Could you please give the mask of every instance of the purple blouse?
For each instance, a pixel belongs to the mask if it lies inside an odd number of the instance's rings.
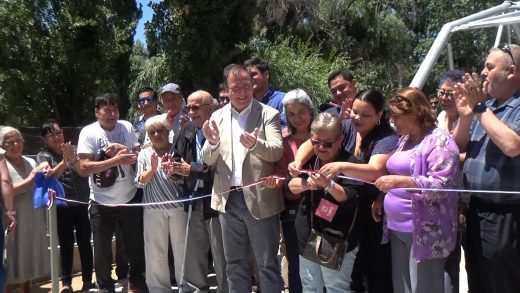
[[[412,237],[413,241],[412,248],[414,258],[419,261],[429,259],[435,259],[447,257],[454,248],[456,243],[457,213],[457,192],[430,191],[409,192],[411,198],[412,230]],[[458,187],[459,165],[459,151],[454,140],[444,130],[436,129],[431,133],[426,135],[420,143],[413,149],[408,158],[410,171],[412,179],[418,188],[429,188],[438,189]],[[402,149],[409,137],[405,136],[400,138],[398,150]],[[388,241],[388,233],[384,234],[384,242]]]
[[[384,210],[386,214],[388,228],[392,230],[403,232],[412,232],[412,198],[410,193],[403,189],[392,189],[385,195],[384,202]],[[409,159],[418,145],[417,143],[413,148],[406,150],[398,150],[389,158],[386,164],[386,167],[389,174],[398,175],[411,176],[412,174],[410,168]]]

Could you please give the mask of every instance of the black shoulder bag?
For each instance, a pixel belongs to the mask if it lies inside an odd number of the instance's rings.
[[[314,191],[311,190],[311,233],[303,250],[302,255],[305,258],[328,268],[339,271],[341,267],[343,259],[348,249],[349,241],[348,243],[348,238],[354,226],[356,220],[358,209],[357,205],[355,210],[353,220],[348,231],[347,236],[343,240],[343,233],[339,231],[327,228],[322,232],[318,231],[314,228]]]

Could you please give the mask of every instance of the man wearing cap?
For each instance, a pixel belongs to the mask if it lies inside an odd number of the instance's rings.
[[[258,58],[252,58],[245,61],[244,64],[246,66],[253,81],[253,92],[255,99],[262,103],[278,110],[280,114],[280,120],[281,126],[283,129],[286,125],[285,116],[283,113],[283,106],[282,102],[285,92],[277,91],[272,88],[270,84],[270,70],[268,64],[264,61]]]
[[[153,88],[149,87],[144,87],[139,89],[137,93],[137,102],[140,110],[143,114],[136,118],[133,124],[141,147],[147,145],[150,141],[144,128],[145,123],[147,119],[151,117],[162,113],[157,110],[158,101],[156,92]]]
[[[224,244],[224,252],[227,263],[226,271],[228,275],[229,292],[236,293],[250,292],[252,271],[249,262],[250,246],[256,259],[259,272],[261,289],[265,292],[281,292],[282,285],[277,257],[280,227],[278,214],[284,209],[283,197],[278,189],[269,189],[260,184],[247,187],[243,187],[271,174],[275,164],[282,155],[283,151],[280,129],[280,120],[278,111],[259,102],[253,98],[253,84],[247,68],[243,65],[231,64],[224,69],[224,77],[230,100],[230,103],[213,113],[209,121],[204,122],[203,133],[206,140],[202,150],[202,159],[208,166],[216,165],[216,172],[214,178],[211,207],[220,212],[220,217]]]
[[[162,87],[161,94],[161,100],[164,110],[164,114],[172,125],[170,133],[169,138],[170,143],[173,143],[174,138],[178,133],[183,123],[187,121],[187,119],[183,112],[182,108],[185,106],[180,86],[174,83],[169,83]]]

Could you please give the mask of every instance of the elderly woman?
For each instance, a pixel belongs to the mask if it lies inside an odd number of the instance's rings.
[[[358,198],[374,191],[372,187],[362,183],[342,178],[336,178],[328,174],[310,171],[290,180],[288,185],[292,193],[301,194],[302,198],[297,212],[295,224],[300,251],[300,275],[304,292],[320,292],[324,286],[328,293],[343,292],[350,292],[351,273],[357,251],[357,234],[355,220],[358,207]],[[307,163],[304,169],[313,170],[319,170],[321,166],[334,161],[343,161],[354,162],[358,160],[350,153],[342,148],[343,135],[341,121],[337,116],[327,113],[320,113],[311,124],[311,139],[314,155]],[[342,241],[348,240],[348,248],[337,256],[341,259],[339,270],[308,259],[306,246],[310,247],[308,241],[315,231],[338,238]]]
[[[88,214],[88,206],[79,204],[67,203],[67,206],[57,206],[58,234],[60,247],[61,277],[62,287],[61,293],[72,293],[72,275],[74,246],[75,242],[77,243],[81,260],[83,286],[81,291],[84,292],[94,287],[92,282],[93,262],[93,255],[91,243],[91,238],[92,234]],[[48,121],[41,126],[40,131],[44,143],[45,149],[39,152],[37,156],[37,163],[41,165],[45,165],[49,167],[50,174],[56,177],[63,185],[65,193],[65,197],[69,199],[87,202],[90,194],[88,183],[88,179],[79,175],[75,169],[78,161],[72,145],[69,143],[65,143],[63,131],[57,122],[53,121]]]
[[[33,179],[36,173],[41,169],[36,167],[35,161],[22,155],[24,145],[24,141],[21,134],[17,129],[7,126],[0,129],[0,145],[5,151],[5,156],[8,169],[13,185],[13,190],[15,195],[14,206],[17,216],[18,221],[17,228],[14,234],[9,236],[7,247],[9,259],[8,268],[8,284],[4,292],[10,292],[16,283],[21,283],[21,292],[30,292],[31,283],[31,279],[45,275],[50,272],[49,267],[48,239],[46,235],[45,209],[33,209]]]
[[[310,138],[310,126],[314,117],[315,110],[312,101],[305,91],[300,88],[287,92],[282,101],[287,122],[288,135],[283,138],[284,153],[280,160],[276,163],[274,174],[284,178],[288,175],[287,168],[288,164],[293,161],[299,147]],[[299,262],[298,245],[295,228],[295,216],[301,198],[299,194],[293,194],[284,185],[285,210],[281,213],[280,217],[285,245],[285,252],[287,256],[288,263],[289,291],[297,293],[302,291],[301,282],[299,272]],[[281,187],[281,181],[271,178],[267,178],[264,182],[265,186],[270,188]]]
[[[175,263],[175,274],[178,281],[182,280],[182,266],[184,251],[185,228],[187,219],[182,204],[167,204],[149,205],[144,208],[144,227],[146,274],[146,281],[150,292],[171,292],[171,286],[168,262],[168,236],[171,240]],[[153,145],[143,149],[139,154],[137,166],[136,183],[143,188],[143,203],[148,204],[174,200],[178,199],[179,189],[176,184],[161,167],[161,162],[169,157],[172,146],[168,139],[170,128],[166,118],[161,115],[148,118],[145,124],[145,130]]]
[[[437,95],[440,100],[440,107],[442,110],[437,117],[437,124],[438,128],[445,130],[451,134],[454,130],[458,122],[459,116],[456,105],[455,96],[455,84],[462,82],[462,77],[464,76],[464,72],[460,70],[450,70],[445,72],[440,76],[439,81],[439,88],[437,91]]]
[[[418,88],[402,88],[389,101],[389,111],[397,132],[401,135],[397,150],[391,155],[386,164],[389,175],[378,178],[375,183],[376,187],[387,194],[384,199],[384,209],[387,219],[387,225],[390,235],[392,258],[392,271],[394,292],[444,292],[443,275],[446,258],[454,248],[456,241],[457,194],[453,192],[418,190],[422,188],[433,189],[457,188],[458,178],[459,151],[454,141],[448,133],[435,127],[436,121],[426,97]],[[407,191],[406,188],[415,188]]]
[[[379,177],[386,174],[386,162],[397,146],[398,136],[390,125],[385,110],[385,98],[382,93],[374,89],[368,89],[358,93],[353,102],[349,120],[343,121],[345,137],[343,143],[343,147],[355,155],[359,162],[355,163],[349,162],[331,162],[321,167],[320,171],[323,173],[336,175],[340,173],[367,181],[373,181]],[[382,229],[381,215],[376,213],[376,217],[372,218],[371,206],[374,201],[382,202],[382,193],[374,189],[375,193],[360,198],[358,219],[359,235],[359,251],[357,255],[352,277],[352,291],[365,291],[364,284],[366,283],[369,292],[390,292],[392,287],[390,249],[388,244],[381,245]],[[299,150],[294,163],[289,166],[291,173],[300,172],[291,165],[301,165],[299,156],[309,158],[312,151],[312,145],[306,142]]]

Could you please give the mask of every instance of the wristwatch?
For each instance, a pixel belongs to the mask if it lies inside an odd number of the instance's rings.
[[[473,109],[473,111],[475,114],[480,113],[482,113],[486,111],[487,107],[485,102],[481,102],[477,103]]]
[[[324,191],[328,193],[330,193],[330,190],[334,188],[336,184],[332,179],[326,187],[325,185]]]

